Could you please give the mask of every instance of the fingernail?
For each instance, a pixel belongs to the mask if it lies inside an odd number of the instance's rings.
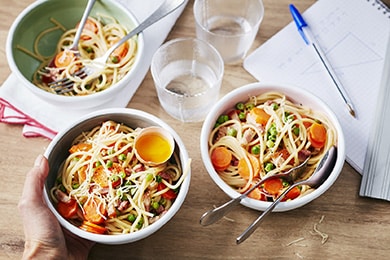
[[[34,163],[34,166],[40,166],[42,162],[43,156],[41,153],[36,159]]]

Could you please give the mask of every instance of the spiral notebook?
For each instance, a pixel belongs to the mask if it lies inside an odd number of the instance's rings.
[[[378,102],[374,116],[373,127],[369,139],[365,162],[363,171],[363,175],[360,190],[360,195],[381,199],[390,200],[390,135],[390,122],[389,120],[390,110],[390,44],[389,43],[385,60],[385,61],[379,93]]]
[[[302,14],[318,41],[335,71],[350,97],[355,107],[357,118],[353,118],[349,113],[335,86],[316,55],[310,47],[306,45],[297,31],[296,25],[292,22],[259,47],[244,60],[244,68],[260,81],[280,82],[301,87],[313,93],[331,106],[342,126],[346,141],[346,150],[347,162],[361,174],[363,171],[370,132],[372,128],[375,110],[378,102],[378,96],[390,29],[390,11],[383,3],[377,0],[320,0],[315,3]]]

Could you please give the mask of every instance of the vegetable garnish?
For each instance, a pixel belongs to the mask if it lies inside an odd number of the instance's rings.
[[[180,194],[181,186],[190,168],[182,169],[178,153],[174,152],[170,157],[168,161],[157,165],[151,165],[140,161],[135,154],[135,140],[145,128],[133,129],[127,126],[111,121],[106,121],[91,130],[83,133],[75,139],[68,156],[59,170],[59,175],[55,185],[50,193],[58,211],[64,218],[79,228],[92,233],[113,235],[135,232],[151,225],[167,212]]]
[[[232,156],[231,152],[225,147],[221,146],[222,147],[218,147],[212,151],[211,155],[211,159],[212,163],[216,170],[223,170],[227,169],[230,165],[231,164]]]
[[[273,175],[284,172],[299,164],[309,157],[308,165],[303,177],[307,178],[312,174],[326,151],[337,142],[336,130],[328,118],[321,112],[290,101],[284,94],[275,92],[267,92],[258,96],[252,96],[249,100],[237,103],[230,109],[219,115],[209,138],[210,159],[215,170],[226,183],[239,193],[243,193],[260,180]],[[263,184],[263,186],[255,190],[250,197],[266,201],[273,201],[286,189],[291,185],[280,179],[272,179]],[[284,200],[293,200],[308,193],[311,188],[304,185],[290,191]]]

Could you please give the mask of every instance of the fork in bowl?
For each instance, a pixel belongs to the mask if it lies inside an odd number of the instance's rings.
[[[85,61],[83,67],[72,75],[74,77],[81,78],[86,80],[91,81],[99,77],[101,71],[103,71],[106,66],[106,63],[112,52],[132,37],[138,34],[150,26],[175,10],[181,6],[186,0],[166,0],[153,13],[135,28],[126,35],[119,41],[110,47],[105,54],[100,57],[94,59],[89,61]],[[61,94],[71,92],[73,88],[73,80],[70,78],[65,78],[47,84],[57,92],[55,93]]]
[[[72,44],[65,50],[68,51],[72,51],[75,56],[79,56],[80,55],[79,50],[79,41],[84,27],[90,13],[96,1],[97,0],[88,0],[88,2],[85,10],[83,14],[77,30]],[[51,72],[47,69],[49,68],[45,67],[41,69],[39,73],[42,75],[46,75]],[[54,56],[49,64],[49,66],[53,63],[56,56]]]
[[[220,206],[210,210],[206,212],[201,216],[200,221],[200,225],[206,226],[214,223],[220,219],[233,209],[237,205],[251,192],[265,182],[271,179],[280,178],[284,178],[287,182],[291,182],[296,180],[302,177],[301,175],[305,172],[306,166],[310,158],[311,157],[307,157],[301,164],[290,169],[286,172],[281,173],[267,177],[259,181],[244,193],[237,197],[232,199]]]

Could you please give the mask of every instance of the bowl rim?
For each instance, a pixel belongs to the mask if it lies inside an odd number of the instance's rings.
[[[58,133],[50,143],[45,151],[44,155],[47,159],[59,140],[60,140],[70,131],[86,121],[101,116],[113,114],[127,116],[135,116],[147,119],[153,122],[167,130],[171,133],[176,143],[180,150],[180,156],[182,159],[182,166],[183,170],[187,168],[188,172],[181,185],[180,191],[177,198],[170,208],[159,220],[145,228],[135,232],[126,234],[108,235],[94,234],[83,230],[70,223],[59,214],[49,198],[49,190],[47,189],[46,180],[44,187],[44,199],[50,210],[56,217],[62,226],[74,234],[89,240],[104,244],[110,244],[115,245],[128,243],[137,241],[153,234],[173,218],[175,214],[179,211],[186,198],[189,189],[191,177],[191,171],[188,152],[184,144],[179,135],[175,132],[173,128],[163,121],[155,116],[151,114],[140,110],[128,108],[109,108],[93,112],[81,117],[70,124],[64,129]]]
[[[140,32],[137,37],[137,47],[138,49],[132,69],[122,79],[112,86],[111,86],[103,91],[87,95],[77,96],[71,96],[57,95],[43,90],[36,86],[21,73],[13,57],[13,36],[15,31],[24,17],[40,6],[51,2],[51,0],[38,0],[25,7],[12,23],[7,36],[6,43],[6,56],[11,72],[15,74],[22,84],[25,87],[30,91],[46,101],[51,103],[56,102],[64,103],[77,102],[87,102],[95,100],[98,100],[103,97],[109,96],[115,91],[121,90],[125,86],[124,82],[133,75],[137,73],[137,64],[142,63],[142,58],[145,48],[144,36],[143,32]],[[131,10],[130,10],[121,3],[117,1],[109,0],[104,0],[120,9],[122,9],[134,24],[134,28],[140,24],[140,22]],[[94,106],[100,105],[98,103]]]
[[[252,94],[255,95],[269,91],[276,91],[281,92],[289,96],[297,95],[302,96],[307,100],[318,105],[319,109],[325,113],[333,124],[337,132],[337,158],[336,163],[331,174],[325,182],[311,193],[296,199],[286,202],[281,202],[275,207],[274,212],[281,212],[291,210],[307,204],[321,195],[335,182],[343,167],[345,159],[345,147],[344,134],[341,126],[333,111],[317,96],[292,84],[265,82],[255,82],[243,86],[233,90],[220,99],[213,107],[206,118],[201,129],[200,144],[201,155],[203,163],[209,175],[218,187],[222,190],[231,198],[235,198],[242,195],[235,191],[219,177],[218,173],[214,170],[209,156],[208,143],[208,137],[213,126],[218,116],[233,106],[226,107],[227,103],[234,103],[248,99]],[[265,202],[246,197],[241,202],[241,204],[252,209],[263,211],[270,206],[272,202]]]

